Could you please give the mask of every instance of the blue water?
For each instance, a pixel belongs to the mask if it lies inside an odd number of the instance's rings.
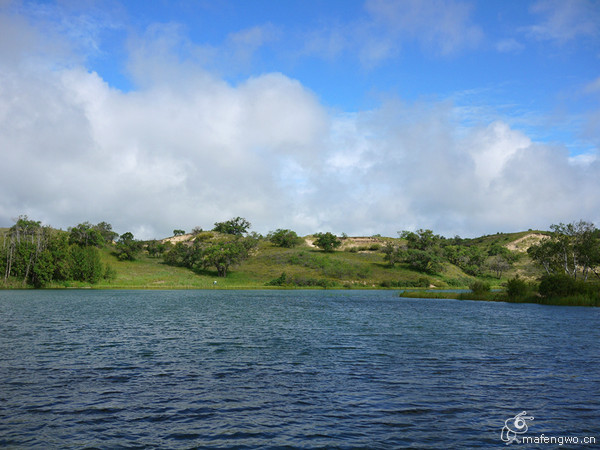
[[[468,448],[506,447],[499,437],[505,420],[523,411],[534,417],[529,426],[529,435],[595,437],[600,443],[600,308],[587,308],[445,300],[401,299],[392,291],[0,291],[0,447],[33,448],[121,448],[269,447]]]

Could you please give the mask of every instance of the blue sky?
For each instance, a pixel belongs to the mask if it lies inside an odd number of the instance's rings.
[[[141,237],[163,237],[176,228],[211,227],[213,222],[242,214],[262,233],[282,226],[306,234],[318,231],[394,235],[399,229],[430,228],[447,235],[472,235],[541,227],[560,221],[600,220],[600,2],[593,0],[512,0],[220,1],[1,1],[0,9],[0,149],[6,156],[0,196],[0,225],[10,225],[12,219],[22,213],[56,226],[68,227],[85,220],[112,222],[118,232],[131,231]]]

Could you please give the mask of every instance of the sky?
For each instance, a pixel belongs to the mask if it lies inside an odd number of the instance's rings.
[[[396,236],[399,230],[431,229],[440,235],[469,237],[531,229],[547,229],[554,223],[587,220],[600,225],[600,0],[169,0],[60,0],[50,1],[0,0],[0,227],[11,226],[20,214],[64,230],[83,222],[109,222],[119,234],[128,231],[141,239],[170,237],[174,229],[212,228],[215,222],[241,216],[252,222],[251,230],[264,234],[281,227],[303,235],[324,231],[357,236]]]

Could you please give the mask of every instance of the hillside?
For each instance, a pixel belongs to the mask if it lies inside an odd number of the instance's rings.
[[[398,263],[392,268],[386,263],[382,249],[386,242],[402,243],[402,239],[381,237],[350,237],[342,239],[342,246],[334,253],[326,253],[313,246],[313,236],[305,236],[301,245],[293,248],[279,248],[265,240],[261,240],[248,259],[231,269],[226,278],[218,277],[216,271],[207,270],[196,273],[187,268],[170,266],[164,263],[161,257],[151,257],[145,252],[141,253],[135,261],[119,261],[110,248],[102,249],[102,262],[114,269],[114,279],[103,280],[92,286],[96,288],[192,289],[217,288],[320,287],[343,288],[466,288],[475,278],[456,265],[445,261],[437,274],[429,274],[411,269],[407,263]],[[536,242],[541,232],[525,232],[493,235],[463,240],[462,246],[476,247],[483,252],[489,252],[494,245],[500,245],[519,255],[519,259],[498,278],[489,272],[479,277],[485,279],[495,287],[499,287],[508,279],[517,275],[530,280],[541,275],[540,269],[533,265],[525,252],[527,243]],[[162,242],[184,242],[193,240],[192,234],[163,239]],[[67,287],[82,287],[83,283],[69,282]],[[64,283],[57,285],[51,287],[64,287]]]

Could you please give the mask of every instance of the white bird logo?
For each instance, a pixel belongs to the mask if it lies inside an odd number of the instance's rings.
[[[527,421],[535,420],[533,416],[526,416],[526,411],[523,411],[514,417],[507,419],[501,433],[501,438],[504,443],[505,441],[507,445],[513,442],[520,443],[521,441],[519,440],[517,435],[527,432],[528,428]]]

